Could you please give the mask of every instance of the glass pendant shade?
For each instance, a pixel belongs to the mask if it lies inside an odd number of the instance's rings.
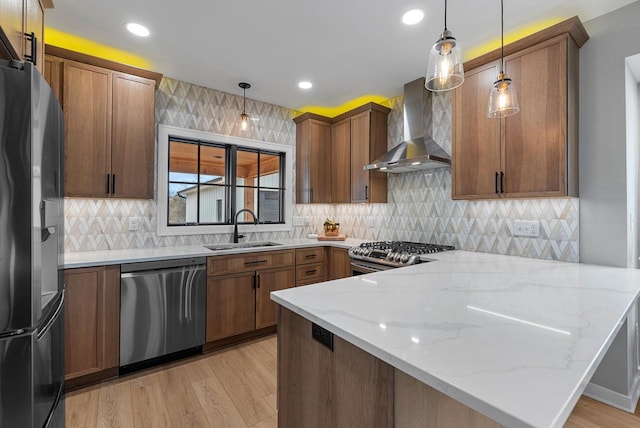
[[[243,112],[241,115],[241,128],[242,130],[246,130],[248,126],[248,116],[247,114]]]
[[[519,112],[519,108],[516,87],[506,73],[500,73],[497,79],[493,84],[490,91],[488,110],[488,118],[501,118],[514,115]]]
[[[462,55],[462,50],[459,44],[450,31],[445,30],[433,46],[430,52],[425,83],[425,88],[432,91],[446,91],[451,90],[463,84],[464,80],[464,75]]]

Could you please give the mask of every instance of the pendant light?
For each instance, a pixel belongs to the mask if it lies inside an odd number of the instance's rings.
[[[444,29],[440,36],[431,49],[428,62],[427,73],[425,81],[425,88],[432,91],[446,91],[451,90],[463,84],[464,80],[464,72],[463,67],[462,54],[460,45],[447,28],[447,0],[445,0]]]
[[[246,130],[248,126],[248,121],[249,117],[246,112],[246,89],[252,88],[250,84],[245,82],[239,82],[239,87],[243,89],[243,109],[241,115],[241,128],[242,130]]]
[[[519,112],[519,108],[516,89],[514,84],[509,76],[504,71],[504,2],[501,0],[501,52],[500,73],[490,89],[490,93],[488,109],[488,118],[501,118],[514,115]]]

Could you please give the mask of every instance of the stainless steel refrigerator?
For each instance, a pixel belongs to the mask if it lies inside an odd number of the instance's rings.
[[[13,61],[0,61],[0,427],[64,427],[64,293],[62,263],[63,253],[63,120],[60,105],[47,83],[32,64]]]

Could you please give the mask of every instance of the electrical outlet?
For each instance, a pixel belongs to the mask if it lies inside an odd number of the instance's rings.
[[[292,220],[293,224],[293,226],[304,226],[304,217],[296,216],[294,216]]]
[[[513,236],[528,237],[540,237],[540,221],[526,221],[516,220],[513,224]]]
[[[371,228],[370,229],[374,228],[374,217],[369,216],[367,219],[367,228]]]
[[[138,217],[130,217],[129,220],[128,227],[129,231],[135,231],[139,230],[140,222],[140,218]]]

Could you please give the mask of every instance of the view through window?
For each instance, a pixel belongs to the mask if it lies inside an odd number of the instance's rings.
[[[231,224],[236,212],[243,208],[251,209],[258,217],[260,223],[284,223],[284,197],[285,193],[284,174],[285,153],[249,148],[245,148],[230,144],[183,139],[170,138],[168,146],[168,199],[167,226]],[[238,218],[238,222],[253,222],[249,213],[244,213]]]

